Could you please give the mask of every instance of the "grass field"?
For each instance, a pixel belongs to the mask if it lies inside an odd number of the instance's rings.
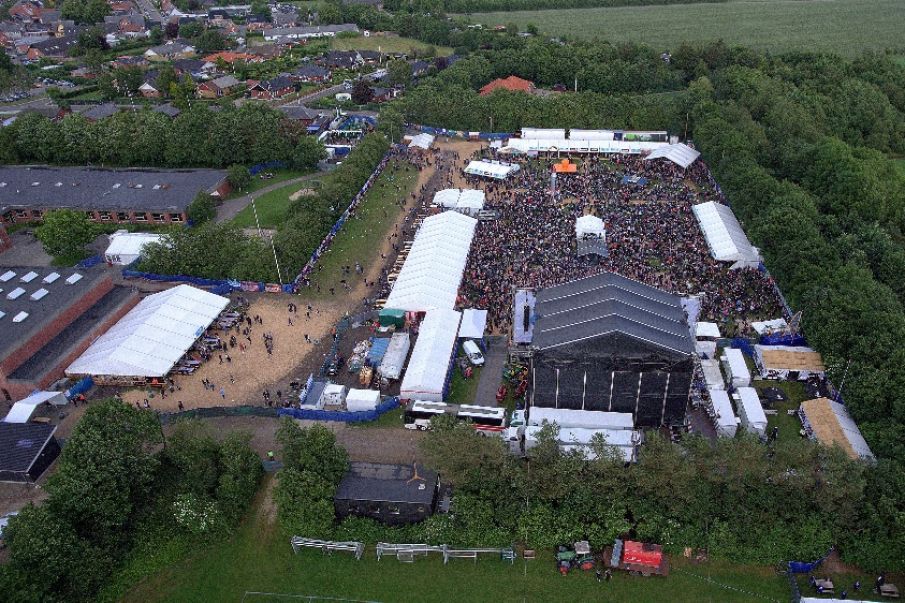
[[[387,52],[400,52],[409,53],[414,50],[421,51],[427,49],[429,45],[414,39],[395,36],[382,36],[372,35],[368,37],[360,36],[348,38],[344,37],[331,39],[331,47],[336,50],[371,50]],[[436,46],[438,56],[447,56],[453,53],[451,48],[442,46]]]
[[[848,56],[857,55],[866,50],[878,50],[905,45],[905,3],[900,0],[731,0],[724,4],[704,4],[482,13],[468,15],[471,22],[486,25],[516,23],[522,30],[531,22],[545,35],[594,38],[616,42],[643,42],[658,50],[674,48],[683,41],[705,42],[721,39],[730,44],[744,45],[773,52],[796,50],[832,51]]]
[[[311,275],[311,287],[320,286],[322,296],[329,295],[328,290],[332,287],[341,295],[342,266],[353,266],[357,260],[365,266],[378,253],[385,238],[399,215],[399,201],[409,195],[418,178],[418,171],[407,163],[396,162],[386,168],[369,191],[359,207],[355,218],[347,221],[334,240],[331,247],[319,260],[318,267]],[[345,276],[350,286],[354,286],[362,276],[353,273]]]
[[[593,575],[576,572],[564,578],[555,570],[552,551],[539,551],[537,560],[510,565],[489,554],[475,562],[455,559],[445,566],[439,558],[420,559],[412,564],[400,563],[391,558],[377,562],[370,546],[361,562],[346,554],[324,555],[316,550],[294,555],[286,537],[272,524],[274,508],[260,495],[235,537],[198,550],[193,557],[175,564],[137,585],[123,600],[146,603],[161,601],[198,602],[257,602],[306,600],[303,596],[406,603],[449,601],[466,602],[511,602],[604,601],[640,603],[670,601],[670,603],[788,601],[789,589],[786,579],[769,568],[732,565],[720,562],[693,565],[675,558],[669,578],[642,578],[616,573],[611,582],[598,584]],[[248,592],[277,593],[290,596],[244,595]]]
[[[227,198],[230,199],[246,195],[271,185],[287,180],[305,175],[307,172],[296,170],[284,169],[286,170],[270,170],[269,172],[273,174],[273,178],[267,179],[263,179],[258,176],[252,177],[251,182],[245,189],[231,191]]]
[[[449,402],[461,404],[474,404],[481,373],[481,367],[474,367],[472,377],[466,381],[461,370],[456,366],[453,370],[453,374],[450,384],[450,390],[447,399]]]
[[[294,193],[306,185],[298,183],[282,187],[262,195],[253,202],[256,207],[261,228],[270,229],[275,228],[285,220],[290,203],[289,197]],[[241,228],[255,228],[256,224],[253,207],[250,203],[244,208],[231,220],[232,224]]]

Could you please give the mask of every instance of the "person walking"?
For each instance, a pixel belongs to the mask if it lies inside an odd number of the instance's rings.
[[[223,387],[221,387],[219,391],[221,398],[225,400],[225,391]]]

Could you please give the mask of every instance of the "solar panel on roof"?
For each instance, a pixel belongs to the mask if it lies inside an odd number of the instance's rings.
[[[21,296],[26,291],[20,287],[17,288],[8,293],[6,297],[10,300],[14,300]]]
[[[37,290],[32,294],[31,293],[30,299],[37,301],[41,299],[46,296],[49,292],[47,289],[41,288]]]
[[[31,271],[21,277],[21,281],[24,282],[28,283],[35,279],[38,275],[35,271]]]
[[[45,283],[52,283],[59,279],[60,278],[60,274],[56,272],[53,272],[49,274],[43,279],[44,284]]]
[[[69,277],[67,278],[65,282],[70,285],[74,284],[83,278],[83,276],[79,273],[74,273]]]
[[[16,272],[10,270],[1,275],[0,276],[0,282],[6,282],[10,280],[16,276]]]
[[[27,312],[21,311],[13,318],[13,322],[15,323],[19,323],[25,320],[29,315]]]

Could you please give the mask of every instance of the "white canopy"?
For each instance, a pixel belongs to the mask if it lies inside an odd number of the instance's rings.
[[[496,179],[505,179],[511,174],[520,170],[520,166],[516,164],[512,164],[495,161],[472,160],[464,170],[466,174],[489,177]]]
[[[446,209],[451,209],[467,215],[475,215],[484,208],[485,199],[485,195],[484,191],[476,189],[443,189],[434,195],[433,203]]]
[[[139,257],[145,245],[158,242],[163,238],[162,235],[150,233],[129,233],[125,231],[119,231],[110,236],[110,243],[105,253],[105,259],[108,263],[122,265],[127,265],[131,263]]]
[[[751,387],[739,387],[738,392],[739,396],[737,405],[742,425],[750,432],[760,435],[765,435],[768,422],[758,395],[756,390]]]
[[[780,318],[767,321],[758,321],[752,322],[752,327],[758,335],[761,335],[777,331],[786,331],[788,328],[788,324],[785,319]]]
[[[7,423],[27,423],[31,418],[38,406],[48,401],[54,404],[59,404],[57,398],[62,397],[62,405],[67,402],[65,396],[61,392],[49,391],[36,391],[27,397],[15,403],[3,421]]]
[[[644,160],[651,160],[663,158],[667,159],[685,169],[700,157],[700,153],[694,149],[682,143],[677,143],[663,146],[651,152]]]
[[[705,356],[709,359],[716,357],[717,344],[715,341],[701,340],[696,340],[695,345],[695,350],[697,354],[703,358]]]
[[[164,377],[229,303],[229,299],[186,285],[180,285],[171,289],[146,297],[109,330],[92,344],[66,371],[67,375],[88,375],[134,377]]]
[[[590,411],[571,409],[560,409],[540,407],[531,407],[529,413],[528,424],[532,426],[542,426],[544,422],[555,423],[561,428],[611,429],[632,430],[634,426],[633,413],[626,413],[602,411]]]
[[[566,138],[566,133],[565,129],[555,129],[533,128],[521,128],[521,134],[522,138]]]
[[[721,337],[718,325],[712,322],[697,322],[695,329],[695,334],[696,338],[719,338]]]
[[[636,140],[615,140],[611,137],[577,139],[574,135],[570,138],[509,138],[504,148],[509,152],[526,153],[534,152],[541,153],[552,152],[606,154],[639,154],[657,149],[668,144],[664,142],[652,142]]]
[[[722,361],[727,373],[727,376],[735,387],[744,387],[749,385],[751,380],[750,372],[745,361],[743,353],[739,349],[733,348],[725,348],[723,351]]]
[[[448,211],[425,218],[416,235],[409,254],[385,304],[385,308],[417,312],[438,309],[452,309],[455,305],[477,220],[453,211]]]
[[[438,402],[443,401],[447,375],[455,348],[461,313],[451,309],[435,309],[428,312],[420,327],[418,337],[407,368],[401,384],[400,398]]]
[[[711,389],[709,392],[714,413],[714,422],[718,436],[723,437],[734,437],[737,429],[738,420],[734,413],[729,396],[725,391],[721,390]]]
[[[575,224],[576,238],[582,238],[587,235],[592,235],[602,237],[604,236],[604,223],[602,219],[593,215],[585,215],[576,219]]]
[[[704,234],[712,255],[717,261],[734,262],[732,268],[751,267],[757,267],[761,260],[758,249],[752,246],[731,209],[724,205],[714,202],[706,202],[693,206],[693,211]]]
[[[421,133],[412,137],[411,141],[408,146],[410,148],[418,148],[424,150],[428,150],[432,145],[435,139],[433,135],[425,133]]]
[[[434,195],[433,202],[434,204],[447,209],[453,209],[457,206],[461,193],[460,189],[452,188],[454,189],[444,189],[439,191]]]
[[[346,405],[347,411],[352,412],[372,411],[376,409],[380,401],[380,392],[377,390],[363,389],[349,389],[346,399]]]
[[[464,309],[462,315],[462,319],[458,334],[458,338],[480,339],[484,337],[488,313],[487,310],[473,309]]]

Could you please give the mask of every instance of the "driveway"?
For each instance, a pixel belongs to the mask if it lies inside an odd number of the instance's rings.
[[[488,406],[496,406],[496,393],[502,380],[503,371],[507,356],[507,338],[503,336],[486,337],[488,347],[485,353],[485,364],[481,371],[480,380],[477,388],[474,404]]]

